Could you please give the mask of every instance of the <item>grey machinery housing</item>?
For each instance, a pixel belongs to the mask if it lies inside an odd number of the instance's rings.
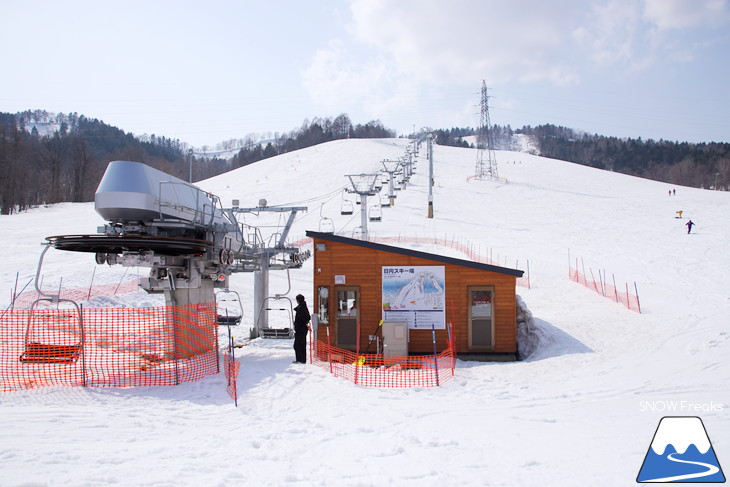
[[[114,161],[109,163],[95,194],[95,209],[108,223],[98,229],[99,234],[54,236],[46,238],[56,249],[96,253],[97,264],[152,267],[149,276],[142,279],[141,286],[150,293],[163,292],[169,305],[215,302],[215,288],[228,288],[228,279],[231,272],[258,271],[263,267],[268,269],[274,254],[281,253],[289,257],[281,260],[291,267],[300,267],[299,248],[284,246],[285,233],[275,248],[266,248],[245,225],[238,222],[235,216],[237,212],[260,210],[265,208],[248,209],[223,208],[218,197],[180,179],[138,162],[128,161]],[[307,208],[279,209],[287,210],[303,210]]]

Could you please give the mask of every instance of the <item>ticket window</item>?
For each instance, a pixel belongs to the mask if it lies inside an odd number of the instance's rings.
[[[468,289],[468,321],[469,349],[475,351],[485,351],[494,349],[494,291],[493,287],[485,286],[470,286]]]
[[[359,322],[359,287],[354,287],[336,286],[335,290],[337,307],[335,319],[336,321],[336,346],[349,350],[355,350],[357,343],[357,325]]]

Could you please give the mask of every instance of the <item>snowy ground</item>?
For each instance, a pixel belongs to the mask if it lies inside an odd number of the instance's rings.
[[[544,486],[633,485],[660,418],[667,415],[701,416],[726,476],[730,462],[730,330],[728,326],[730,311],[730,194],[680,187],[669,197],[668,185],[515,152],[498,152],[499,175],[509,183],[467,181],[474,172],[476,150],[436,146],[435,153],[434,219],[427,219],[427,162],[422,152],[412,184],[399,194],[395,208],[383,208],[383,222],[371,224],[371,235],[464,238],[509,266],[530,260],[532,289],[517,288],[538,323],[542,346],[524,363],[457,363],[456,377],[439,388],[398,390],[364,388],[333,377],[317,367],[294,365],[290,341],[253,341],[237,351],[241,365],[237,410],[228,396],[222,375],[175,387],[115,389],[42,389],[0,395],[0,486],[209,485],[442,486],[537,485]],[[338,231],[350,234],[360,217],[339,215],[347,174],[378,171],[382,159],[404,155],[405,139],[336,141],[274,158],[200,183],[228,204],[233,197],[252,207],[263,197],[272,205],[305,205],[310,209],[295,222],[294,239],[318,227],[322,217],[332,218]],[[0,234],[5,264],[0,271],[0,305],[5,309],[17,276],[20,288],[34,275],[42,239],[53,234],[93,233],[102,222],[90,204],[63,204],[0,218]],[[635,313],[568,280],[568,251],[573,258],[582,256],[586,266],[615,274],[617,282],[636,282],[644,314]],[[90,255],[50,251],[43,270],[45,286],[88,287],[94,266]],[[233,275],[232,284],[248,307],[236,340],[242,344],[252,320],[253,276]],[[106,285],[136,275],[137,270],[97,266],[93,282]],[[312,296],[311,260],[292,274],[292,292]],[[140,306],[160,304],[158,297],[135,293],[94,304]],[[277,272],[271,279],[271,293],[287,291],[286,277]],[[698,224],[689,236],[684,225],[688,217]],[[676,210],[683,210],[685,219],[675,219]]]

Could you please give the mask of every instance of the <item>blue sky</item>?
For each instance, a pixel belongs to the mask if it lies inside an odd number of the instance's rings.
[[[34,109],[85,114],[139,135],[147,133],[176,138],[198,147],[253,133],[286,132],[300,126],[304,120],[347,113],[356,124],[378,119],[401,134],[424,127],[478,126],[481,81],[485,79],[490,91],[491,122],[515,127],[551,123],[605,135],[701,142],[730,141],[730,7],[727,0],[555,0],[549,1],[423,0],[137,1],[113,2],[71,1],[5,2],[0,20],[0,54],[3,66],[0,82],[0,111],[11,112]]]

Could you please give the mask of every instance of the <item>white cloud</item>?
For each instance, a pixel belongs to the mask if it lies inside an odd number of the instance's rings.
[[[563,55],[571,36],[564,26],[575,20],[582,2],[566,0],[538,3],[530,1],[492,2],[457,0],[448,3],[411,0],[353,0],[351,7],[353,18],[350,29],[356,39],[387,54],[394,70],[423,82],[438,84],[466,82],[487,78],[491,83],[512,80],[548,79],[558,83],[569,83],[575,81],[575,71]]]
[[[653,57],[652,36],[647,36],[642,24],[641,5],[635,1],[631,0],[611,0],[594,3],[586,15],[585,24],[574,31],[573,35],[578,45],[586,51],[590,59],[597,65],[603,67],[619,65],[635,69],[648,65]]]
[[[576,85],[591,76],[625,76],[652,67],[660,60],[689,63],[711,30],[727,19],[727,0],[555,0],[548,2],[529,0],[453,0],[447,3],[434,0],[350,0],[350,15],[345,30],[348,34],[317,51],[302,74],[305,87],[318,104],[330,110],[352,105],[354,100],[369,114],[376,117],[408,108],[428,98],[435,106],[438,91],[476,90],[482,78],[491,86],[519,83],[546,83],[561,86]],[[690,28],[708,26],[707,32],[693,32],[697,37],[686,43],[683,37]],[[466,97],[460,93],[459,104]]]
[[[388,64],[377,58],[363,62],[356,62],[352,59],[343,42],[339,40],[332,40],[327,47],[317,51],[308,67],[302,73],[303,85],[317,105],[326,110],[340,110],[355,100],[360,100],[366,113],[371,116],[376,116],[384,110],[391,110],[409,103],[414,89],[408,78],[399,78],[392,73]]]
[[[660,29],[675,29],[694,28],[703,26],[716,27],[728,21],[728,9],[727,0],[644,0],[644,18]]]
[[[705,27],[709,30],[720,26],[728,20],[727,0],[643,0],[639,2],[632,0],[602,0],[590,4],[584,24],[573,31],[573,35],[578,45],[582,47],[594,64],[604,68],[614,67],[618,72],[642,70],[650,66],[658,59],[662,57],[678,62],[688,62],[694,59],[693,51],[699,44],[686,43],[681,36],[689,29]]]
[[[545,80],[560,85],[571,85],[578,81],[578,72],[571,59],[572,41],[570,26],[580,18],[582,0],[558,0],[545,5],[527,0],[517,0],[509,3],[468,0],[454,0],[447,4],[435,1],[403,0],[351,0],[351,16],[346,29],[351,38],[334,40],[314,54],[307,68],[302,71],[303,84],[314,101],[324,108],[333,110],[357,99],[368,114],[378,117],[384,112],[392,113],[415,104],[424,97],[439,98],[433,92],[445,88],[468,87],[476,92],[482,78],[491,85],[512,81],[528,82]]]

